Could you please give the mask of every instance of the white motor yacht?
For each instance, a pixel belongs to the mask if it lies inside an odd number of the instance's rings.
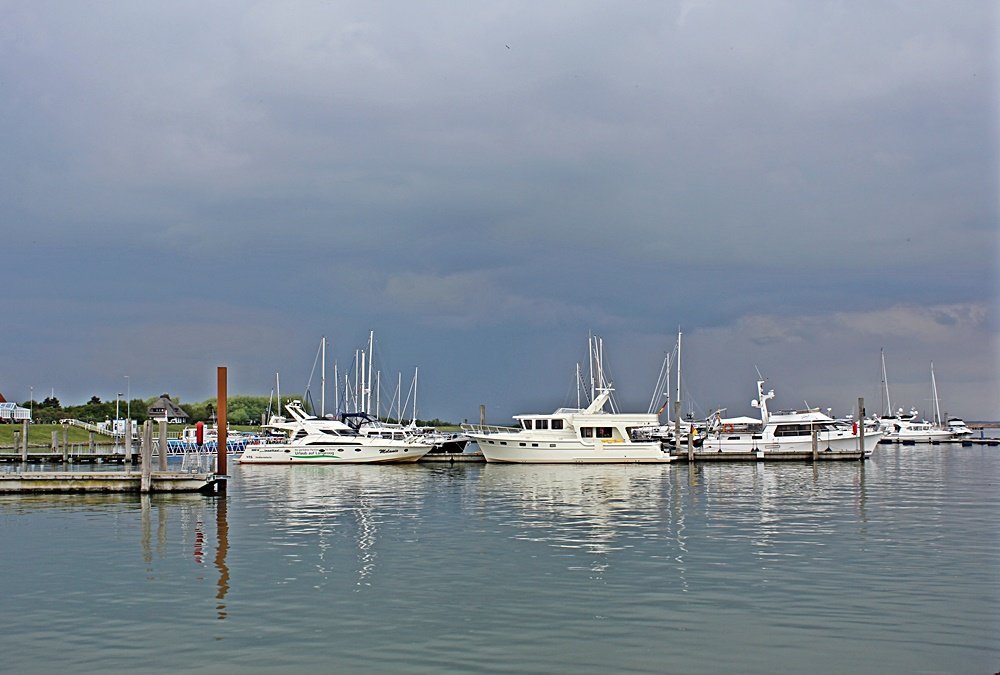
[[[943,428],[925,420],[918,419],[919,413],[911,408],[909,415],[903,415],[901,409],[896,415],[879,418],[879,425],[883,434],[883,440],[891,442],[904,442],[908,441],[924,443],[946,441],[955,437],[952,431],[947,428]]]
[[[467,424],[462,427],[468,437],[477,442],[487,462],[540,463],[663,463],[673,461],[670,453],[664,450],[658,440],[635,440],[634,433],[639,428],[658,425],[656,414],[606,412],[604,408],[612,393],[612,389],[604,389],[587,408],[560,408],[550,414],[527,414],[514,416],[520,427],[503,427]]]
[[[303,410],[301,401],[295,400],[284,407],[292,419],[288,420],[277,418],[264,426],[268,433],[248,445],[238,461],[248,464],[342,464],[416,462],[431,450],[432,445],[408,438],[382,438],[376,435],[362,435],[340,420],[319,418],[308,414]]]
[[[700,447],[700,453],[710,452],[742,454],[749,453],[756,454],[759,458],[778,457],[784,454],[800,455],[811,452],[813,447],[813,432],[817,437],[817,449],[820,454],[835,453],[859,453],[861,430],[857,424],[836,420],[816,409],[770,413],[766,402],[775,396],[773,389],[766,394],[762,391],[765,380],[757,380],[758,398],[750,404],[761,411],[761,419],[757,425],[727,423],[723,420],[718,420],[711,426]],[[882,435],[882,431],[872,431],[866,428],[864,432],[864,457],[869,457]]]

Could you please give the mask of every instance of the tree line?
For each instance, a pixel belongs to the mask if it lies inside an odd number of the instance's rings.
[[[70,418],[92,423],[97,423],[117,417],[125,419],[127,410],[133,420],[141,423],[147,420],[147,410],[159,397],[143,398],[133,398],[130,402],[123,399],[103,401],[95,394],[86,404],[63,407],[57,397],[48,397],[41,401],[26,401],[18,405],[32,410],[32,418],[35,423],[57,423],[62,419]],[[252,396],[230,396],[227,400],[227,418],[230,424],[243,425],[259,425],[266,417],[269,405],[273,407],[276,403],[268,397]],[[173,397],[172,402],[186,412],[189,423],[202,422],[210,423],[216,421],[217,399],[213,398],[198,403],[184,403]],[[418,424],[424,426],[446,426],[450,424],[436,418],[432,420],[417,420]],[[310,407],[311,402],[307,399],[304,404],[306,410],[316,414]],[[302,397],[291,396],[283,400]]]

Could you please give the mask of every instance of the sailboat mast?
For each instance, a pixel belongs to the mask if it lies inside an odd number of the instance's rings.
[[[280,373],[276,373],[276,381],[277,403],[278,417],[283,415],[281,398],[280,393]]]
[[[321,417],[325,417],[325,402],[326,380],[326,337],[323,335],[321,345],[321,394]]]
[[[889,385],[887,377],[886,362],[885,363],[884,349],[880,349],[882,372],[882,376],[884,388],[885,403],[886,407],[885,412],[886,416],[890,416],[894,413],[889,395]]]
[[[936,387],[936,381],[934,371],[933,362],[931,362],[931,373],[932,395],[934,410],[934,424],[941,427],[943,422],[940,410],[938,394]]]
[[[418,375],[419,367],[415,367],[414,382],[413,410],[413,424],[416,425],[417,415],[417,391]]]
[[[592,402],[595,398],[594,364],[594,339],[592,334],[588,334],[588,354],[590,373],[590,401]]]
[[[371,402],[372,371],[373,361],[373,330],[370,330],[368,357],[367,396],[366,412],[370,414]]]

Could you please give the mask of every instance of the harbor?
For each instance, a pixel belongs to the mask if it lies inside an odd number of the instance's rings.
[[[790,672],[991,672],[1000,657],[993,630],[1000,618],[993,574],[1000,564],[993,496],[1000,458],[993,448],[881,445],[867,462],[688,463],[612,465],[534,465],[422,462],[395,465],[293,466],[232,465],[226,496],[191,494],[0,494],[0,519],[8,545],[0,588],[10,620],[0,639],[9,672],[36,672],[40,667],[78,672],[119,672],[134,667],[136,644],[158,671],[204,669],[208,649],[221,670],[314,672],[334,663],[343,671],[428,672],[447,669],[530,672],[765,672],[771,667]],[[158,640],[149,640],[149,614],[156,613]],[[64,648],[51,649],[53,635],[62,635]],[[179,468],[183,458],[170,457],[170,469]],[[405,616],[405,631],[389,631]],[[620,648],[607,649],[609,632]]]

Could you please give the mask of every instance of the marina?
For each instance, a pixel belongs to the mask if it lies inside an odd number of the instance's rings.
[[[300,671],[513,672],[993,672],[1000,661],[1000,596],[993,580],[1000,561],[993,495],[1000,472],[1000,455],[993,448],[881,445],[867,462],[620,465],[527,465],[482,463],[316,466],[232,465],[227,497],[177,494],[0,495],[0,525],[8,542],[0,585],[8,618],[0,641],[10,673],[60,669],[82,673],[132,670],[138,644],[151,671],[203,670],[253,672]]]

